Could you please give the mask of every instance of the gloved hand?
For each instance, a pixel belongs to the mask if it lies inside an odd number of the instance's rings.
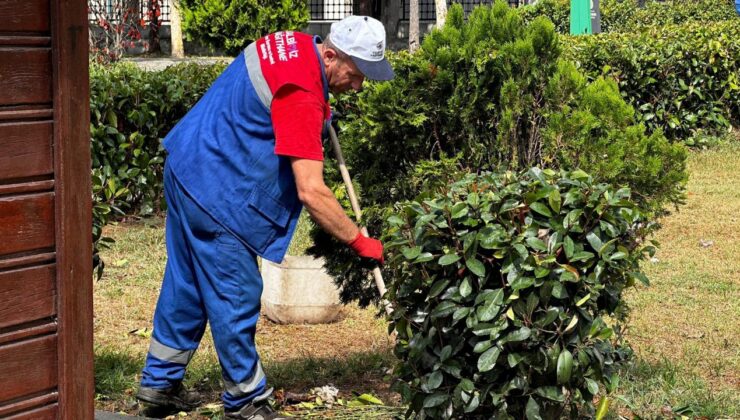
[[[372,238],[366,237],[359,231],[358,235],[348,244],[360,257],[373,259],[380,264],[384,264],[383,249],[383,245],[379,240]]]

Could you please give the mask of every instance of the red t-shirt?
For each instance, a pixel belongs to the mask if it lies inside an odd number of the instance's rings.
[[[324,98],[324,83],[323,68],[316,53],[313,36],[297,32],[285,31],[271,34],[257,41],[257,47],[260,54],[260,67],[273,96],[271,107],[271,116],[276,140],[275,153],[279,155],[318,160],[323,160],[323,151],[321,139],[324,122],[330,117],[331,113],[328,103]]]

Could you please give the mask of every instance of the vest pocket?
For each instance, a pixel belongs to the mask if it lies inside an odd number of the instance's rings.
[[[286,229],[290,219],[291,211],[284,203],[274,197],[267,191],[261,187],[255,185],[250,195],[245,208],[246,212],[248,231],[247,241],[257,252],[262,253],[271,243],[277,232]]]

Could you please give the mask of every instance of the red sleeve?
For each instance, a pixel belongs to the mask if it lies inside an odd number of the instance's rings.
[[[279,89],[271,104],[271,116],[276,139],[275,154],[283,156],[288,156],[323,161],[323,150],[321,137],[324,121],[324,103],[314,94],[293,85],[286,85]]]

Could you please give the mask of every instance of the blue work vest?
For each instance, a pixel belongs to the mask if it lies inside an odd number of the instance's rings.
[[[223,72],[200,100],[166,136],[164,146],[168,152],[168,164],[179,182],[191,197],[213,218],[260,256],[270,261],[281,262],[286,252],[295,229],[302,207],[298,197],[290,159],[274,154],[275,140],[270,113],[272,95],[260,68],[256,44],[252,43]],[[326,100],[328,96],[327,82],[320,65],[322,74]]]

